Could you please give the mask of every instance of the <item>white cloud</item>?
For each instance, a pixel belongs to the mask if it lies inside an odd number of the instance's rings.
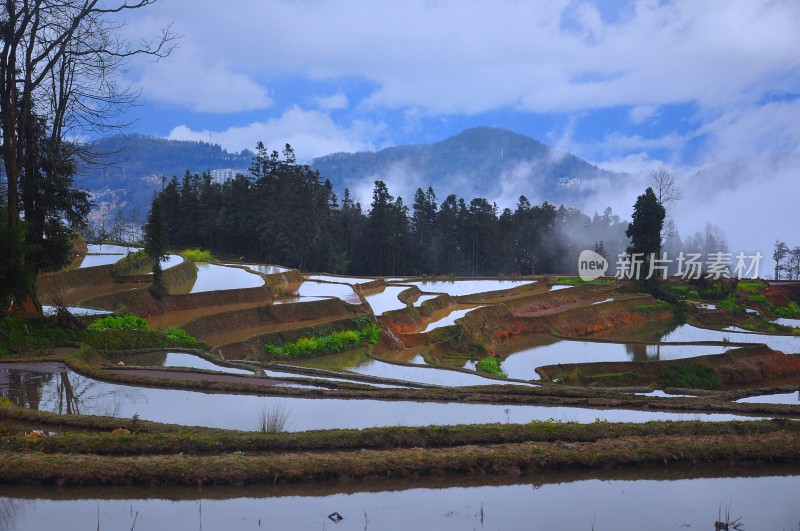
[[[638,105],[630,109],[629,114],[629,120],[634,124],[640,124],[658,116],[658,107],[653,105]]]
[[[231,127],[221,131],[193,130],[185,125],[180,125],[172,129],[167,138],[177,140],[192,140],[211,141],[229,150],[238,151],[245,149],[253,149],[258,141],[262,141],[269,149],[281,150],[286,142],[294,147],[298,161],[306,162],[315,157],[336,152],[352,152],[374,149],[369,140],[382,130],[383,125],[364,122],[355,122],[349,128],[344,128],[334,123],[326,113],[304,110],[298,107],[291,107],[279,117],[264,121],[254,122],[244,126]]]
[[[189,108],[195,111],[215,113],[225,113],[263,109],[271,106],[273,102],[265,89],[246,74],[234,71],[222,63],[200,60],[195,55],[178,48],[171,57],[152,64],[145,71],[137,83],[147,98],[161,102]]]
[[[295,76],[315,80],[350,78],[365,80],[378,86],[367,103],[375,107],[424,109],[427,113],[471,113],[513,107],[540,112],[569,111],[623,105],[656,105],[694,101],[711,107],[751,98],[797,74],[800,44],[800,2],[761,0],[677,0],[670,2],[643,1],[630,4],[617,21],[605,22],[592,2],[552,0],[546,2],[425,0],[403,2],[240,0],[235,9],[217,0],[197,0],[187,9],[187,2],[161,2],[141,12],[152,13],[150,22],[176,20],[176,31],[185,34],[184,45],[198,51],[195,55],[201,64],[223,65],[264,85]],[[217,39],[222,28],[236,28]]]
[[[338,93],[330,96],[316,97],[314,100],[318,107],[324,110],[338,110],[345,109],[350,105],[347,96],[342,93]]]

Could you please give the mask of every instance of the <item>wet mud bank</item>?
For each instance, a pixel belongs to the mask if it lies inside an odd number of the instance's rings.
[[[520,475],[530,472],[560,470],[686,466],[729,465],[754,465],[766,462],[792,464],[800,460],[800,437],[781,431],[767,433],[644,437],[627,436],[579,442],[565,440],[500,444],[472,444],[442,448],[405,448],[380,450],[342,451],[237,452],[212,455],[189,454],[116,456],[72,453],[56,454],[5,450],[0,465],[0,482],[21,484],[92,485],[229,485],[268,484],[342,480],[359,480],[460,475]],[[121,438],[134,437],[122,433]]]

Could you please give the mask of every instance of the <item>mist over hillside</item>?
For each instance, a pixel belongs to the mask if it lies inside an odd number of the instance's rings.
[[[610,189],[621,175],[600,169],[577,157],[546,145],[530,137],[499,128],[479,127],[469,129],[442,141],[426,145],[409,145],[392,147],[375,152],[338,153],[316,158],[310,164],[340,192],[347,187],[368,206],[374,180],[385,181],[393,195],[402,196],[407,201],[412,198],[416,189],[431,186],[440,198],[453,193],[465,198],[483,197],[502,206],[513,206],[520,195],[524,195],[533,203],[547,202],[574,204],[598,191]]]
[[[311,160],[310,166],[331,182],[336,193],[341,196],[345,187],[368,208],[375,179],[386,182],[391,193],[410,203],[416,188],[433,187],[440,200],[452,193],[464,198],[483,197],[501,206],[513,206],[521,194],[534,203],[549,202],[574,206],[598,192],[609,190],[622,175],[600,169],[575,156],[548,146],[532,138],[503,129],[480,127],[466,130],[452,137],[432,144],[395,146],[377,152],[337,153]],[[187,170],[194,173],[223,168],[247,170],[254,154],[248,150],[231,153],[217,145],[203,142],[169,140],[141,135],[117,135],[97,141],[91,148],[101,154],[97,164],[81,166],[76,177],[77,186],[91,190],[94,196],[93,221],[112,218],[118,209],[140,220],[146,213],[154,191],[161,188],[161,177],[182,176]],[[279,150],[284,146],[267,146]]]

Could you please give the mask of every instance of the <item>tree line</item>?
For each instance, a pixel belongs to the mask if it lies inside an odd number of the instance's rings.
[[[608,209],[591,217],[574,208],[549,204],[533,205],[521,195],[514,210],[503,209],[481,197],[467,201],[452,194],[440,201],[433,189],[417,189],[410,207],[399,197],[393,197],[384,181],[376,180],[368,210],[345,189],[340,201],[329,181],[323,181],[318,172],[297,163],[291,146],[287,144],[281,153],[269,151],[259,142],[248,177],[242,175],[221,184],[213,181],[208,174],[185,174],[181,180],[174,176],[152,200],[160,217],[156,224],[164,232],[163,241],[174,247],[206,247],[216,253],[260,262],[280,264],[309,271],[324,271],[364,275],[519,275],[576,272],[578,255],[582,249],[595,249],[609,257],[625,251],[629,240],[624,234],[628,224]]]

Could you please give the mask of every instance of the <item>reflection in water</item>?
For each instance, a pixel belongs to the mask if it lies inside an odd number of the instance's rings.
[[[39,489],[29,501],[22,498],[26,491],[4,489],[3,505],[12,506],[6,529],[57,529],[64,531],[95,529],[129,529],[139,525],[146,529],[283,529],[316,531],[325,528],[394,530],[429,529],[461,531],[467,529],[594,529],[624,531],[660,529],[713,529],[721,513],[729,511],[731,520],[740,518],[746,530],[797,530],[796,487],[800,476],[671,478],[662,472],[660,479],[619,479],[600,472],[593,477],[562,481],[542,475],[512,485],[488,478],[482,480],[484,484],[462,486],[434,478],[423,481],[388,483],[381,491],[331,492],[316,486],[251,487],[236,490],[214,489],[134,490],[128,495],[107,489],[56,490]],[[327,518],[334,511],[344,518],[337,525]],[[369,489],[369,484],[360,484],[361,488]]]
[[[795,392],[764,395],[749,397],[737,400],[737,402],[752,403],[788,404],[792,405],[796,405],[800,404],[800,391]]]
[[[221,266],[216,264],[204,263],[196,263],[197,269],[197,278],[189,293],[194,293],[211,291],[259,287],[264,285],[264,278],[241,268]]]
[[[705,345],[660,345],[632,344],[559,339],[549,334],[533,334],[508,340],[501,348],[502,367],[509,377],[528,380],[540,378],[535,369],[542,366],[560,364],[601,362],[619,362],[678,359],[708,355],[719,354],[732,347]]]
[[[410,366],[388,363],[372,359],[368,359],[364,364],[348,369],[353,373],[418,383],[450,387],[457,386],[492,385],[514,384],[521,385],[517,382],[510,382],[488,378],[479,375],[444,369],[439,369],[426,366]]]
[[[350,285],[344,284],[325,283],[313,281],[304,281],[299,287],[297,291],[297,296],[302,298],[313,297],[335,297],[340,299],[349,304],[358,305],[363,302]]]
[[[430,322],[426,328],[420,333],[426,333],[435,329],[455,324],[455,321],[462,318],[468,313],[474,310],[483,307],[481,306],[470,306],[472,307],[458,309],[454,309],[444,316],[434,321]]]
[[[417,286],[421,291],[425,292],[446,293],[452,296],[461,296],[494,291],[504,290],[534,283],[536,281],[492,280],[456,280],[454,281],[427,281],[407,282],[404,284]]]
[[[376,316],[381,316],[386,312],[406,308],[406,304],[400,301],[398,297],[400,293],[408,289],[408,286],[387,286],[382,291],[364,296],[367,302]]]
[[[280,406],[291,412],[287,431],[345,428],[360,429],[369,427],[401,425],[414,426],[504,422],[521,423],[552,418],[560,421],[593,422],[598,418],[610,421],[644,422],[650,420],[701,420],[716,421],[754,418],[727,414],[678,413],[551,406],[484,404],[458,402],[444,403],[358,399],[318,399],[231,394],[139,387],[102,382],[79,376],[62,365],[58,370],[48,371],[34,386],[34,392],[25,389],[26,400],[17,400],[18,404],[46,411],[67,412],[130,418],[136,413],[143,420],[198,426],[245,430],[257,429],[256,414],[263,407]],[[13,372],[21,369],[4,368],[8,371],[6,380],[13,382],[25,381]],[[1,390],[9,397],[17,396],[21,391],[8,385]]]
[[[112,416],[119,416],[122,403],[135,403],[142,398],[136,387],[117,386],[104,383],[77,374],[61,363],[44,363],[42,364],[0,364],[0,395],[12,401],[15,405],[35,410],[47,411],[62,414],[82,414]]]
[[[283,273],[283,272],[290,271],[290,269],[286,267],[274,265],[258,264],[251,264],[247,263],[243,264],[237,263],[228,263],[223,265],[232,266],[244,266],[249,268],[253,270],[267,275]]]
[[[309,275],[305,277],[310,280],[319,281],[323,281],[336,283],[355,284],[359,284],[371,282],[375,280],[374,278],[345,277],[329,275]]]
[[[603,339],[621,342],[634,340],[655,343],[663,342],[672,343],[720,342],[743,343],[763,343],[773,349],[789,354],[800,353],[800,335],[778,335],[742,332],[731,330],[724,331],[701,328],[688,324],[682,324],[673,322],[641,325],[626,325],[591,334],[586,337]]]

